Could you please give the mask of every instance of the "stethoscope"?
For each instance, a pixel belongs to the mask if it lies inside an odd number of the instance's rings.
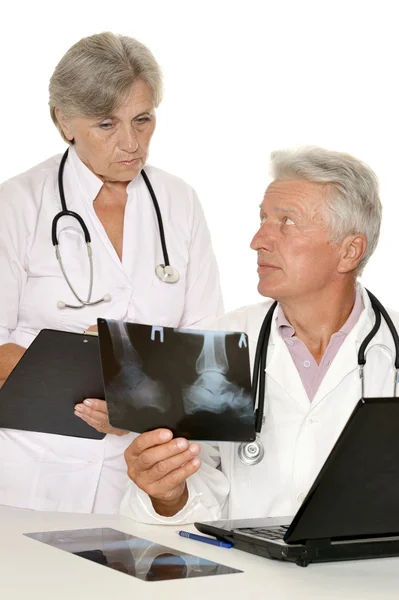
[[[261,429],[264,422],[265,376],[266,360],[273,315],[278,302],[274,302],[265,317],[261,327],[256,349],[251,390],[255,417],[255,427],[256,437],[255,441],[240,443],[238,450],[238,454],[242,463],[246,465],[257,465],[264,457],[264,448],[260,438]],[[399,337],[395,327],[389,315],[384,307],[372,293],[367,290],[375,315],[375,324],[360,346],[358,353],[359,376],[361,383],[361,398],[364,398],[364,368],[366,363],[365,350],[379,330],[381,323],[381,316],[383,316],[393,338],[395,346],[395,363],[394,396],[396,398],[397,383],[399,372]]]
[[[61,301],[57,301],[57,308],[70,308],[79,309],[87,306],[93,306],[111,300],[111,295],[107,294],[96,300],[91,300],[93,284],[93,264],[91,244],[91,237],[87,227],[83,219],[78,213],[68,210],[66,203],[63,182],[63,176],[65,163],[67,159],[69,149],[67,149],[61,160],[58,172],[58,186],[62,209],[53,219],[51,232],[53,245],[55,248],[56,257],[58,261],[63,275],[71,291],[80,305],[71,305]],[[66,216],[71,217],[77,220],[83,231],[88,254],[90,275],[89,287],[86,301],[79,296],[68,277],[64,267],[59,247],[59,243],[57,233],[57,225],[59,220]],[[162,282],[167,283],[176,283],[179,279],[179,274],[177,270],[170,265],[166,243],[162,217],[156,196],[148,177],[143,169],[141,173],[152,200],[155,210],[158,223],[160,238],[164,261],[155,268],[155,273]]]

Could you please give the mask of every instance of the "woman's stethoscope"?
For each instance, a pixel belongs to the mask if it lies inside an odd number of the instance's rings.
[[[278,302],[274,302],[265,317],[261,327],[256,349],[252,383],[252,398],[255,416],[255,424],[256,440],[251,442],[246,442],[239,444],[238,453],[241,462],[246,465],[254,465],[259,463],[262,459],[264,455],[264,448],[260,438],[261,429],[264,421],[265,377],[266,360],[273,315]],[[392,335],[395,346],[395,363],[394,398],[396,394],[397,383],[399,372],[399,337],[395,327],[389,315],[384,307],[372,293],[366,290],[370,299],[375,315],[375,324],[360,346],[358,356],[359,375],[361,383],[361,397],[364,398],[364,368],[366,363],[365,352],[367,347],[379,330],[381,323],[381,316],[383,316]]]
[[[78,213],[68,210],[65,198],[63,182],[63,176],[64,168],[68,155],[68,148],[61,159],[58,174],[58,186],[62,209],[54,218],[52,224],[52,242],[55,248],[56,256],[60,266],[63,275],[71,291],[79,303],[79,305],[71,305],[61,301],[57,302],[57,308],[73,308],[78,309],[87,306],[91,306],[110,301],[112,296],[106,293],[102,298],[92,301],[91,299],[93,284],[93,264],[91,244],[91,238],[87,227],[83,219]],[[76,219],[79,223],[83,231],[89,260],[90,277],[89,288],[86,300],[82,299],[77,293],[67,275],[62,261],[57,234],[57,225],[59,220],[64,216],[68,216]],[[162,218],[158,202],[151,184],[146,173],[142,169],[141,174],[149,192],[154,205],[159,229],[160,238],[164,260],[164,264],[158,265],[155,270],[156,274],[161,281],[167,283],[176,283],[179,279],[179,274],[177,270],[170,265],[166,244],[165,236]]]

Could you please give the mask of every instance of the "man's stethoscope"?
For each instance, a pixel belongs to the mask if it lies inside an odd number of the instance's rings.
[[[262,459],[264,455],[264,448],[260,438],[260,434],[264,418],[265,382],[265,372],[267,352],[274,310],[278,302],[274,302],[265,317],[261,327],[256,349],[252,382],[252,398],[255,414],[255,422],[256,440],[251,442],[247,442],[239,444],[238,454],[241,462],[247,465],[254,465],[259,463]],[[366,363],[365,352],[367,347],[379,330],[381,323],[381,316],[383,316],[393,338],[395,346],[395,363],[394,398],[396,395],[397,383],[399,372],[399,337],[395,327],[389,315],[384,307],[372,293],[366,290],[370,299],[375,315],[375,324],[360,346],[358,354],[359,375],[361,383],[361,397],[364,398],[364,368]]]
[[[101,298],[97,300],[91,300],[93,284],[93,264],[91,244],[91,238],[87,227],[83,219],[78,213],[68,210],[65,198],[63,182],[63,176],[64,168],[68,155],[68,148],[61,159],[58,174],[58,186],[62,209],[54,218],[52,224],[52,242],[55,248],[56,256],[60,266],[63,275],[71,291],[79,303],[79,305],[71,305],[61,301],[57,302],[57,308],[74,308],[78,309],[87,306],[91,306],[110,301],[112,295],[106,294]],[[58,222],[63,216],[68,216],[76,219],[80,225],[83,231],[89,260],[90,278],[88,292],[86,300],[82,299],[77,293],[67,275],[63,264],[58,242],[57,229]],[[177,270],[170,265],[167,249],[162,218],[158,202],[154,191],[146,173],[142,169],[141,174],[149,192],[154,206],[158,223],[160,238],[164,260],[164,264],[158,265],[155,270],[156,274],[161,281],[167,283],[176,283],[179,279],[179,274]]]

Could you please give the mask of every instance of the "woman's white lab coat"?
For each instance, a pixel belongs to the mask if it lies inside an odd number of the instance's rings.
[[[93,202],[103,184],[77,157],[72,147],[64,171],[64,186],[68,208],[82,216],[91,234],[94,266],[93,300],[111,294],[111,302],[77,310],[56,308],[59,300],[73,304],[77,304],[61,273],[51,240],[52,219],[61,209],[57,183],[57,172],[61,156],[57,156],[0,185],[0,344],[12,342],[27,348],[40,330],[46,328],[82,332],[101,317],[174,327],[204,327],[222,313],[222,306],[218,272],[205,219],[195,192],[181,179],[150,166],[145,168],[157,196],[163,220],[170,263],[179,271],[180,279],[176,284],[162,283],[155,274],[155,266],[164,262],[156,217],[152,201],[143,179],[140,175],[128,185],[123,237],[123,255],[120,261],[93,207]],[[123,452],[132,439],[132,434],[122,437],[107,434],[103,442],[37,433],[0,429],[0,504],[40,510],[117,513],[127,482],[126,468]],[[75,220],[65,216],[59,221],[58,236],[65,269],[79,295],[86,298],[89,284],[89,266],[83,232]]]
[[[188,479],[189,501],[182,511],[172,518],[163,518],[155,513],[147,496],[132,483],[122,503],[122,514],[144,522],[180,523],[223,518],[241,518],[294,515],[326,459],[361,395],[357,353],[362,342],[374,324],[374,313],[365,290],[361,287],[365,307],[357,323],[346,339],[332,363],[311,403],[286,345],[278,332],[274,317],[267,357],[266,375],[265,422],[260,436],[265,449],[264,459],[256,466],[244,466],[237,456],[238,443],[224,443],[217,445],[203,444],[201,455],[203,462],[199,471]],[[392,397],[395,378],[394,360],[395,356],[393,339],[383,319],[380,330],[370,344],[366,353],[365,382],[365,397]],[[251,361],[253,362],[259,329],[272,302],[268,301],[260,304],[240,309],[218,320],[215,328],[223,330],[246,331],[249,336]],[[399,314],[389,311],[395,326],[399,329]]]

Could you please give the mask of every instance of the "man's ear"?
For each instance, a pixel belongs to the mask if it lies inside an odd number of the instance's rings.
[[[59,108],[55,108],[55,115],[64,135],[71,143],[73,141],[74,137],[71,126],[71,122],[70,121]]]
[[[356,270],[367,249],[367,238],[362,234],[349,235],[341,242],[340,255],[340,260],[338,266],[338,272],[344,274]]]

